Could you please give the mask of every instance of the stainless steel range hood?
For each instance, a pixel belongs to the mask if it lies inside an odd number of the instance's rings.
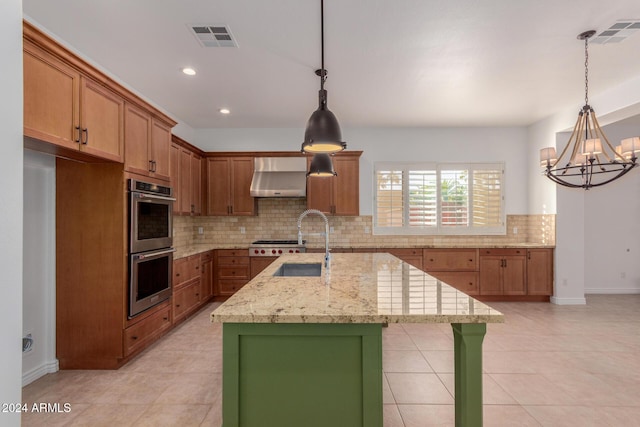
[[[305,157],[258,157],[254,159],[255,163],[254,173],[250,189],[250,193],[252,197],[306,197],[306,167],[307,161]]]

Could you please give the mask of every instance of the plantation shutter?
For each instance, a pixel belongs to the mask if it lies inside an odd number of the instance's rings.
[[[475,170],[473,174],[473,227],[496,227],[502,224],[502,170]]]

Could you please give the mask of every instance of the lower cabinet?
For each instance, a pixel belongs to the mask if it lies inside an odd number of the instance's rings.
[[[185,317],[193,311],[198,308],[201,300],[201,282],[200,277],[183,285],[178,289],[173,291],[173,305],[174,323]]]
[[[445,248],[431,249],[432,248],[423,250],[423,262],[424,270],[437,279],[469,295],[479,295],[478,262],[478,250],[467,248]]]
[[[431,272],[430,274],[445,283],[469,295],[475,296],[479,294],[479,285],[478,272],[452,272],[441,271],[437,272]]]
[[[201,254],[201,283],[202,295],[203,302],[207,302],[214,294],[213,281],[213,272],[214,270],[213,265],[214,251],[212,250]]]
[[[172,326],[171,307],[169,304],[165,304],[163,308],[151,315],[143,319],[131,326],[125,329],[124,336],[124,342],[125,356],[129,356],[139,349],[144,347],[145,345],[161,335]]]
[[[527,291],[528,295],[537,295],[548,296],[553,295],[553,249],[549,248],[532,248],[527,250]]]
[[[250,279],[253,279],[255,277],[279,257],[268,257],[250,257]]]
[[[416,248],[380,248],[375,251],[378,252],[385,252],[395,256],[405,262],[419,269],[423,269],[423,258],[422,249]]]
[[[232,295],[249,281],[251,277],[250,266],[250,259],[248,249],[221,249],[215,251],[215,265],[214,284],[216,296],[227,297]]]
[[[527,295],[527,274],[525,249],[481,249],[479,258],[480,262],[480,295]]]

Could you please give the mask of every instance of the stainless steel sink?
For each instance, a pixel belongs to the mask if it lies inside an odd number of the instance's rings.
[[[317,277],[321,276],[322,267],[322,263],[284,263],[276,270],[273,276],[292,277]]]

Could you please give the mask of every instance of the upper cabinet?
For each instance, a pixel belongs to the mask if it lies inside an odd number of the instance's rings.
[[[207,180],[206,184],[207,192],[206,215],[228,216],[235,215],[249,216],[257,213],[256,199],[250,196],[250,187],[254,169],[254,158],[249,156],[245,157],[207,157]]]
[[[123,162],[124,99],[116,93],[70,66],[29,41],[25,40],[23,73],[24,79],[24,135],[53,145],[44,150],[56,154],[61,153],[61,150],[74,151],[117,162]],[[27,145],[34,142],[30,140]]]
[[[343,151],[332,156],[332,160],[337,176],[333,177],[317,177],[309,176],[307,183],[307,208],[317,209],[327,214],[338,215],[351,215],[355,216],[359,215],[359,161],[362,151]],[[312,158],[308,157],[308,165]]]
[[[174,203],[174,213],[188,215],[202,215],[202,156],[189,144],[173,134],[170,147],[170,165],[171,185],[174,191],[174,196],[176,200]]]
[[[171,127],[175,125],[174,121],[82,59],[59,44],[25,21],[23,27],[24,126],[25,147],[80,161],[93,162],[105,160],[124,164],[127,171],[169,181],[169,150],[171,138]]]
[[[125,167],[127,171],[168,181],[170,180],[170,163],[171,127],[157,119],[146,111],[130,103],[125,104]]]

